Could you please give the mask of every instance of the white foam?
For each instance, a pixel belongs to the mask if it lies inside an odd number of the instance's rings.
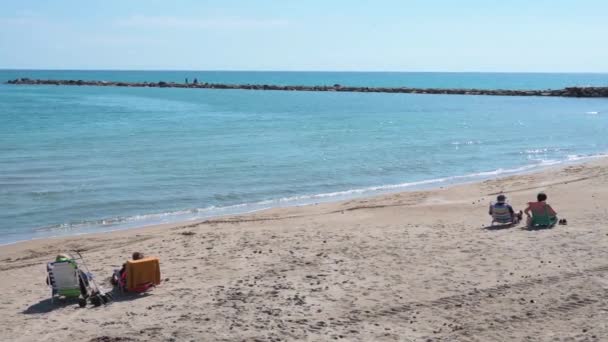
[[[477,140],[478,141],[472,140],[468,140],[470,141],[462,141],[464,142],[454,141],[450,143],[453,145],[471,145],[482,144],[482,142]]]
[[[608,156],[608,154],[604,153],[600,153],[602,154],[583,155],[568,155],[567,158],[568,161],[578,161],[590,159],[595,159],[602,158]]]

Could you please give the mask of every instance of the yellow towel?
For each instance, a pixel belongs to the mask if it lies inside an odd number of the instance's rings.
[[[151,283],[159,286],[161,279],[159,261],[159,259],[154,257],[147,257],[142,259],[134,261],[127,261],[126,265],[127,281],[127,289],[132,289],[143,284]]]

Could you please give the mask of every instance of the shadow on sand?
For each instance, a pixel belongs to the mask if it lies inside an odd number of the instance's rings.
[[[481,229],[485,230],[492,231],[497,231],[512,228],[519,226],[519,222],[518,224],[512,224],[492,225],[486,226]],[[520,229],[522,230],[531,231],[536,231],[553,229],[556,225],[546,226],[538,226],[530,227],[524,224]]]
[[[537,231],[553,229],[555,226],[556,225],[551,225],[549,226],[536,226],[530,227],[526,226],[522,227],[522,230],[533,231]]]
[[[33,304],[23,311],[21,312],[26,315],[35,314],[42,314],[51,312],[58,309],[72,306],[75,308],[79,308],[78,303],[78,299],[64,299],[56,298],[53,303],[50,297],[45,299]],[[111,291],[108,292],[112,297],[111,301],[107,304],[114,302],[126,302],[135,300],[152,295],[148,292],[144,293],[124,293],[114,287]],[[86,308],[92,308],[94,307],[88,300]]]
[[[507,229],[512,228],[517,226],[519,224],[514,224],[510,223],[512,224],[503,224],[489,225],[482,228],[482,229],[490,231],[494,231]]]
[[[143,293],[121,292],[118,288],[114,287],[110,293],[111,293],[113,302],[124,302],[131,301],[146,297],[151,295],[151,293],[147,292]]]
[[[26,314],[39,314],[48,313],[54,310],[66,307],[71,306],[78,308],[78,299],[56,299],[53,303],[50,298],[48,298],[30,306],[21,313]]]

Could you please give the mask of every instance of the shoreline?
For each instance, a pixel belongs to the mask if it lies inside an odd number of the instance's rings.
[[[324,85],[311,86],[299,85],[240,84],[231,84],[199,82],[195,79],[193,83],[181,83],[160,81],[156,82],[131,82],[109,81],[59,80],[19,78],[8,81],[4,84],[15,85],[40,85],[75,86],[122,87],[165,88],[212,89],[235,90],[282,91],[347,92],[370,93],[389,93],[422,94],[467,95],[510,96],[570,97],[583,98],[608,98],[608,87],[568,87],[561,89],[531,90],[489,89],[445,88],[388,87],[376,87],[344,86],[336,83],[332,86]]]
[[[393,185],[377,186],[361,189],[378,188],[387,188],[382,190],[372,190],[360,193],[358,195],[332,198],[310,202],[279,205],[254,209],[242,212],[237,211],[230,213],[206,216],[180,220],[171,220],[167,222],[157,222],[146,224],[135,224],[121,227],[120,225],[107,229],[101,228],[92,228],[87,231],[70,234],[63,234],[26,239],[4,243],[0,243],[0,250],[4,247],[35,241],[54,240],[77,238],[101,234],[110,234],[140,230],[173,229],[186,226],[205,224],[212,222],[223,222],[223,219],[245,218],[270,211],[291,211],[299,208],[314,207],[326,205],[337,205],[348,202],[355,201],[377,200],[387,196],[405,194],[416,192],[433,191],[447,189],[454,187],[473,185],[490,180],[499,180],[511,177],[515,177],[562,169],[569,166],[584,165],[598,161],[608,161],[607,153],[581,157],[574,160],[566,160],[546,165],[534,165],[508,169],[497,175],[496,170],[465,175],[449,176],[436,179],[404,183]],[[219,207],[219,209],[259,204],[257,203],[246,203],[225,207]],[[280,202],[280,200],[269,200],[258,203],[273,202]],[[349,192],[354,190],[339,191],[339,193]],[[460,182],[455,179],[467,179]],[[165,213],[147,215],[161,215]],[[318,194],[311,197],[327,194]]]
[[[528,165],[507,169],[500,168],[492,171],[485,171],[464,175],[448,176],[434,179],[366,187],[333,192],[309,195],[300,195],[292,197],[237,204],[223,207],[211,207],[180,210],[176,212],[195,211],[188,214],[176,214],[168,212],[141,214],[134,217],[141,217],[173,215],[177,218],[158,222],[152,219],[142,222],[133,221],[129,223],[130,217],[123,218],[122,222],[109,226],[90,226],[82,228],[74,228],[72,233],[49,235],[0,243],[0,247],[28,241],[82,236],[85,235],[105,233],[161,226],[187,225],[227,217],[248,215],[269,210],[301,207],[371,198],[404,192],[437,190],[443,188],[480,182],[489,179],[496,179],[539,172],[549,169],[563,167],[569,165],[583,164],[594,160],[608,158],[608,154],[598,154],[557,161],[548,164]],[[58,230],[57,226],[36,228],[33,232]],[[209,209],[217,211],[208,215],[198,215],[194,212],[201,212]],[[105,218],[93,222],[113,220]],[[226,213],[217,213],[218,211],[229,211]],[[235,208],[247,208],[242,211]]]
[[[5,295],[0,305],[2,339],[14,341],[64,340],[85,341],[205,341],[260,340],[270,341],[331,340],[363,341],[444,340],[529,340],[551,341],[555,338],[596,341],[608,335],[608,263],[608,228],[604,223],[608,215],[608,157],[582,163],[431,190],[402,192],[333,203],[274,209],[184,225],[165,225],[111,232],[24,242],[0,247],[0,291]],[[161,258],[162,284],[146,295],[136,296],[114,292],[114,300],[108,307],[79,309],[76,302],[50,302],[50,292],[45,283],[45,265],[60,252],[80,250],[100,286],[111,289],[108,276],[136,251]],[[503,191],[516,211],[521,209],[543,190],[560,218],[568,218],[568,225],[530,231],[521,224],[514,227],[489,227],[488,203]]]

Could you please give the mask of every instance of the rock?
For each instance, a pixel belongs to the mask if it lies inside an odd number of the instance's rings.
[[[19,78],[12,80],[8,80],[5,84],[50,85],[106,86],[137,87],[185,88],[214,89],[236,89],[259,90],[302,91],[324,91],[357,92],[400,93],[419,94],[440,94],[473,95],[514,96],[552,96],[575,97],[608,97],[608,87],[570,87],[554,90],[535,90],[473,89],[441,88],[375,87],[348,87],[338,84],[331,86],[296,86],[243,84],[220,84],[200,83],[186,84],[160,81],[155,83],[93,81],[73,80],[32,80],[28,78]]]

